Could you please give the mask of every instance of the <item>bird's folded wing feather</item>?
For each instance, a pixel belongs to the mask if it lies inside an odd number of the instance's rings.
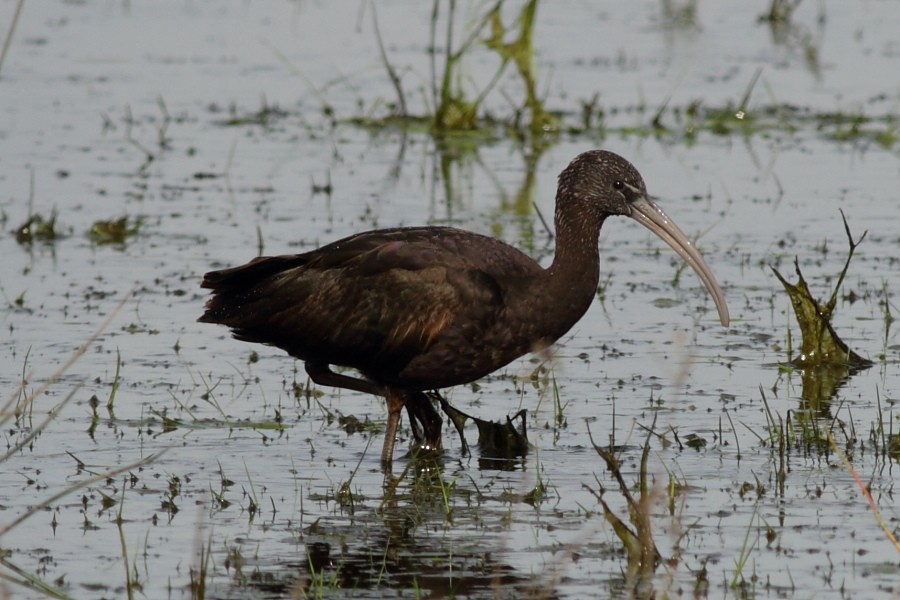
[[[488,254],[512,249],[493,239],[448,229],[437,232],[432,228],[387,230],[357,235],[301,255],[257,259],[247,265],[207,275],[203,285],[215,290],[203,319],[227,324],[240,339],[274,344],[303,359],[365,368],[380,369],[401,368],[411,357],[423,352],[440,336],[455,328],[464,327],[475,332],[495,321],[504,308],[503,288],[497,276],[480,267],[497,264]]]

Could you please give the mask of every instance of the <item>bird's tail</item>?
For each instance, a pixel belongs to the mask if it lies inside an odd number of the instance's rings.
[[[309,260],[302,255],[285,255],[287,256],[259,257],[241,266],[205,273],[200,287],[212,290],[212,295],[206,303],[204,314],[197,320],[201,322],[222,324],[232,327],[239,327],[248,316],[248,312],[256,312],[255,303],[268,293],[272,277],[289,269],[302,266]]]

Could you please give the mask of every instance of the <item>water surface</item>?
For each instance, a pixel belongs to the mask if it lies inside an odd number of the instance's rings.
[[[660,105],[736,106],[761,67],[748,107],[877,117],[861,127],[889,129],[897,108],[900,15],[891,2],[802,3],[786,34],[756,22],[763,6],[698,6],[695,22],[674,20],[655,2],[541,5],[534,41],[546,105],[576,124],[581,103],[597,95],[611,136],[597,128],[558,136],[529,168],[529,148],[498,134],[466,151],[439,145],[427,134],[357,127],[345,120],[381,111],[395,95],[378,57],[370,4],[285,2],[30,3],[23,12],[0,76],[1,288],[3,296],[0,381],[11,398],[25,373],[36,390],[132,291],[132,295],[99,340],[25,414],[4,423],[6,445],[14,445],[71,393],[72,399],[38,437],[0,469],[0,522],[7,523],[75,482],[168,450],[154,462],[55,499],[0,539],[7,561],[75,598],[126,597],[129,587],[148,598],[191,597],[191,579],[205,581],[207,597],[555,596],[573,598],[629,594],[622,543],[604,519],[596,492],[627,522],[625,501],[591,442],[618,444],[624,478],[635,482],[647,429],[656,418],[649,460],[654,540],[665,560],[648,586],[671,596],[823,598],[897,596],[898,558],[847,469],[821,439],[831,430],[894,533],[898,515],[892,498],[896,464],[882,452],[879,428],[896,433],[897,339],[884,313],[896,314],[899,167],[897,147],[860,135],[843,140],[811,118],[747,134],[680,134],[673,114],[668,134],[628,134],[623,128],[647,124]],[[447,223],[500,237],[548,264],[553,242],[532,208],[551,216],[557,174],[575,155],[598,146],[630,158],[669,214],[697,241],[726,291],[733,321],[723,329],[701,284],[658,239],[629,221],[611,220],[601,236],[603,289],[589,312],[549,355],[523,358],[475,385],[446,392],[458,408],[495,421],[526,407],[533,453],[502,471],[461,455],[455,434],[446,431],[444,460],[426,469],[398,453],[392,481],[377,466],[385,413],[382,400],[346,391],[309,388],[303,367],[279,351],[235,342],[224,329],[196,323],[206,296],[198,285],[203,273],[266,253],[295,253],[370,227]],[[847,380],[833,396],[810,402],[799,373],[784,371],[790,304],[768,266],[790,273],[796,255],[816,295],[827,297],[847,251],[840,208],[856,236],[868,230],[839,297],[836,326],[847,342],[877,365]],[[383,1],[377,13],[391,62],[401,71],[412,111],[426,110],[430,7]],[[86,234],[96,220],[140,219],[139,233],[123,244],[97,245]],[[58,240],[21,244],[12,232],[31,215],[56,213]],[[497,63],[482,50],[465,62],[474,87],[488,79]],[[485,107],[501,116],[521,90],[507,77]],[[770,443],[770,419],[790,421],[793,444],[782,450]],[[458,36],[485,7],[461,6]],[[0,586],[14,598],[43,597],[8,580]],[[227,126],[232,116],[258,116],[265,108],[267,119]],[[112,415],[105,409],[122,360]],[[15,3],[0,6],[0,22],[9,23]],[[554,412],[553,381],[564,409],[561,419]],[[361,432],[340,417],[358,419]]]

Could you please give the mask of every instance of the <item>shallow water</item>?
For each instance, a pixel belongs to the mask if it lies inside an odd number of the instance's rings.
[[[838,142],[833,130],[809,124],[748,135],[601,135],[595,130],[562,135],[538,156],[531,179],[522,144],[502,136],[474,140],[469,147],[437,146],[433,138],[392,128],[365,129],[343,121],[394,101],[393,91],[378,58],[370,5],[351,3],[106,3],[26,4],[0,75],[1,289],[3,296],[0,381],[11,398],[25,373],[36,390],[133,290],[133,294],[95,344],[25,414],[3,423],[7,446],[15,445],[63,399],[73,397],[41,434],[0,468],[0,527],[80,481],[167,450],[145,466],[61,496],[1,537],[9,578],[14,565],[76,598],[127,597],[127,582],[147,598],[191,597],[190,581],[203,579],[207,597],[385,597],[628,596],[636,583],[623,578],[627,558],[592,489],[627,521],[623,496],[590,442],[617,443],[626,482],[636,482],[647,429],[656,418],[649,460],[653,537],[665,561],[637,592],[707,597],[897,597],[900,559],[835,453],[811,441],[831,430],[896,535],[895,462],[882,453],[874,428],[897,432],[898,350],[895,328],[885,324],[885,298],[896,315],[899,162],[897,148],[862,135]],[[454,432],[445,431],[446,453],[437,466],[401,457],[410,435],[403,429],[392,480],[377,466],[385,414],[382,400],[331,388],[305,393],[306,372],[280,351],[234,342],[223,329],[196,323],[206,295],[198,287],[202,273],[256,256],[260,236],[266,253],[297,252],[370,227],[443,222],[498,236],[548,263],[553,245],[531,205],[551,216],[556,175],[576,153],[602,146],[630,158],[669,214],[698,242],[727,294],[733,324],[723,329],[701,284],[657,238],[630,222],[610,220],[601,235],[603,296],[549,356],[523,358],[475,385],[446,392],[460,409],[495,421],[526,407],[533,453],[502,471],[462,455]],[[809,111],[884,117],[897,112],[900,14],[890,2],[802,4],[784,41],[755,19],[763,6],[699,7],[696,26],[666,19],[660,3],[568,4],[565,12],[540,6],[535,47],[548,106],[576,122],[580,102],[597,93],[609,127],[645,124],[667,99],[674,108],[701,98],[706,106],[737,105],[760,66],[749,108],[787,104]],[[841,291],[835,325],[848,344],[878,364],[848,379],[831,399],[810,398],[799,373],[784,372],[790,304],[768,265],[791,275],[795,255],[816,295],[827,297],[848,250],[839,208],[857,237],[868,230]],[[378,23],[416,111],[428,81],[428,8],[379,2]],[[125,244],[97,245],[86,236],[93,222],[126,216],[142,222]],[[55,210],[61,238],[20,245],[12,232],[33,213],[47,217]],[[791,420],[796,443],[782,450],[769,444],[769,417]],[[465,63],[475,82],[487,80],[496,64],[482,51]],[[264,106],[281,108],[259,124],[223,125],[231,115],[254,115]],[[6,579],[0,589],[15,599],[42,596]],[[487,100],[491,112],[508,113],[510,104],[499,91]],[[363,432],[347,433],[340,416],[362,420]],[[117,356],[122,363],[111,415],[105,408],[116,378]],[[559,421],[553,410],[553,381],[564,409]],[[8,24],[15,3],[0,6],[0,22]],[[507,97],[520,94],[514,81],[502,81]],[[692,433],[706,443],[696,450],[685,444]],[[467,4],[459,27],[480,11]],[[545,497],[527,501],[540,482]]]

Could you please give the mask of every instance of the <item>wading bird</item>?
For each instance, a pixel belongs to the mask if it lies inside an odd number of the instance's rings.
[[[213,292],[199,321],[227,325],[236,339],[279,347],[303,362],[312,382],[386,397],[388,418],[381,460],[389,468],[402,409],[406,407],[416,443],[440,449],[442,420],[425,392],[472,382],[504,366],[524,354],[545,348],[561,337],[584,315],[596,294],[599,278],[598,235],[607,217],[621,215],[637,220],[671,246],[695,271],[714,299],[722,325],[728,326],[729,316],[724,296],[712,272],[688,238],[648,195],[643,178],[631,163],[612,152],[598,150],[581,153],[560,173],[555,208],[556,245],[553,263],[546,269],[517,249],[496,239],[446,226],[394,228],[359,233],[303,254],[256,258],[243,266],[206,273],[201,285]],[[332,371],[331,365],[354,368],[361,378]]]

